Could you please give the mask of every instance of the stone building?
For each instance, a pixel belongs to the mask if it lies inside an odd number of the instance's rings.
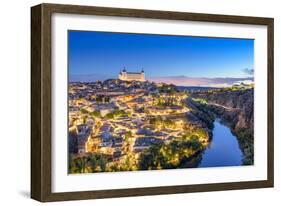
[[[119,79],[125,81],[143,81],[141,82],[145,81],[145,74],[143,70],[140,72],[127,72],[126,69],[123,69],[119,74]]]

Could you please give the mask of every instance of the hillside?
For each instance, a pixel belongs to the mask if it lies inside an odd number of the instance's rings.
[[[253,158],[254,152],[253,148],[254,140],[254,103],[253,105],[254,97],[254,89],[238,90],[234,91],[230,90],[225,90],[221,90],[201,92],[192,94],[193,104],[202,106],[202,104],[210,111],[214,113],[218,117],[222,119],[232,130],[232,131],[238,138],[239,143],[242,150],[245,156],[243,163],[246,164],[253,164]]]

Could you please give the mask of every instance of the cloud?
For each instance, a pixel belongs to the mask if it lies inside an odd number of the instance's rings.
[[[244,68],[243,71],[245,74],[252,75],[254,74],[254,69]]]
[[[153,81],[157,83],[161,83],[174,84],[178,86],[201,86],[220,87],[225,87],[233,85],[234,83],[248,81],[253,82],[253,78],[252,77],[244,78],[206,78],[196,77],[178,76],[171,76],[167,77],[150,77],[146,78],[150,81]]]

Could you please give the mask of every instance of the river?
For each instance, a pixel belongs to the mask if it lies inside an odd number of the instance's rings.
[[[238,166],[242,164],[243,153],[240,149],[238,142],[237,137],[233,135],[231,131],[228,127],[221,123],[219,119],[216,119],[214,123],[213,135],[213,139],[212,139],[210,144],[207,149],[203,152],[202,159],[198,167],[208,167],[229,166]]]

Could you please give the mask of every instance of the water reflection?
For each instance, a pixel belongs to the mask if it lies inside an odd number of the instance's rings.
[[[243,153],[241,151],[238,142],[237,137],[233,135],[230,129],[226,126],[221,123],[219,119],[216,119],[214,123],[213,136],[213,138],[208,148],[204,151],[202,155],[202,159],[198,166],[199,167],[208,167],[229,166],[238,166],[242,164]]]

